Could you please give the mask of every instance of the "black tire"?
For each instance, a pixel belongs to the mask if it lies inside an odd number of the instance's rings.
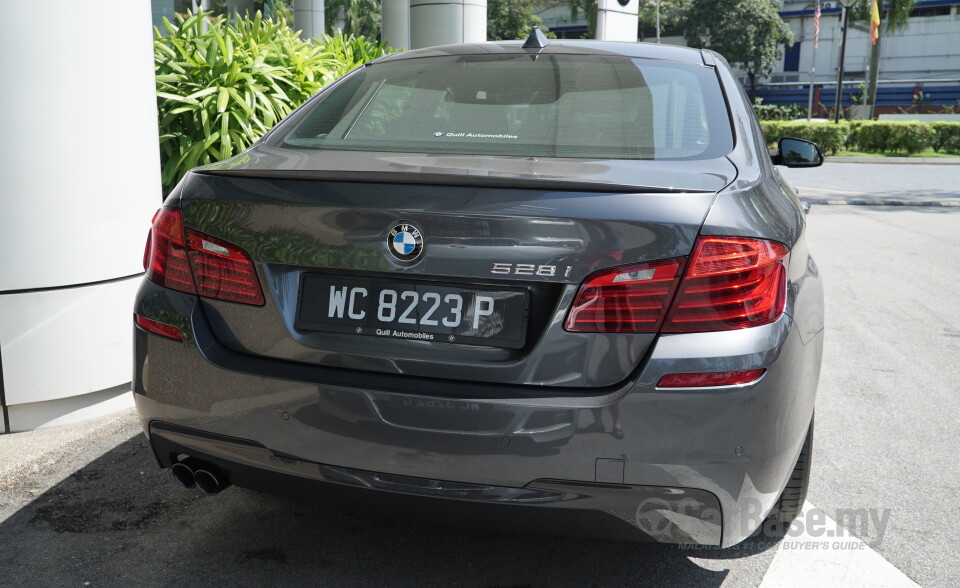
[[[774,523],[788,526],[801,512],[808,490],[812,460],[812,448],[814,432],[814,422],[812,417],[801,451],[794,469],[786,486],[767,519],[767,523]]]

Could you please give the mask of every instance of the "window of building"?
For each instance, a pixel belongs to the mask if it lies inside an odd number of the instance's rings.
[[[949,16],[951,13],[951,6],[927,6],[925,7],[918,7],[913,9],[910,14],[911,18],[922,17]]]

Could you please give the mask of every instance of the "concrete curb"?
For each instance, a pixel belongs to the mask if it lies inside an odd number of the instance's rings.
[[[932,165],[960,165],[960,157],[941,158],[919,157],[866,157],[844,156],[825,156],[825,163],[851,163],[874,164],[898,164],[917,165],[921,164]]]
[[[947,201],[929,200],[890,200],[868,199],[859,199],[855,198],[842,200],[832,199],[821,199],[803,198],[811,204],[824,205],[851,205],[884,206],[925,207],[951,207],[960,208],[960,200],[951,200]]]
[[[139,423],[134,408],[128,408],[96,419],[54,427],[0,435],[0,453],[3,457],[0,461],[0,492],[52,467],[56,463],[73,454],[80,448],[89,445],[93,440],[122,430],[136,431]]]

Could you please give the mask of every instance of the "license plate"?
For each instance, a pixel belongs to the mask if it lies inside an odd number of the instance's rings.
[[[379,337],[512,348],[520,348],[524,345],[530,293],[520,289],[508,290],[480,287],[467,287],[433,283],[331,278],[317,275],[304,275],[300,290],[296,329],[345,333]]]

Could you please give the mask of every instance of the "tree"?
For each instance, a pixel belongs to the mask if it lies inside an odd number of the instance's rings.
[[[487,21],[488,25],[487,40],[508,40],[523,39],[528,36],[533,26],[541,25],[542,21],[535,13],[534,0],[487,0]]]
[[[682,12],[681,21],[688,46],[700,48],[706,46],[720,53],[731,63],[739,65],[747,72],[750,82],[751,100],[756,97],[756,76],[767,76],[772,73],[782,54],[782,46],[793,44],[793,36],[788,26],[779,16],[780,0],[691,0]]]
[[[588,23],[587,38],[595,38],[597,21],[598,9],[597,0],[567,0],[570,10],[571,20],[577,21],[582,13],[586,18]]]
[[[363,36],[370,39],[380,39],[381,25],[381,6],[379,0],[325,0],[324,9],[325,26],[327,34],[336,34],[339,24],[342,20],[342,32],[348,36]]]
[[[662,29],[675,26],[679,24],[685,7],[690,3],[690,0],[659,0],[660,25]],[[641,23],[647,26],[655,27],[657,20],[657,0],[640,0],[638,17]]]
[[[915,0],[887,0],[886,4],[879,2],[881,20],[880,33],[876,43],[872,45],[870,59],[870,77],[867,86],[865,104],[870,106],[872,116],[875,105],[878,84],[881,44],[886,35],[907,28],[911,12],[914,6]],[[851,12],[851,21],[864,21],[870,24],[872,3],[868,1],[856,4]]]

